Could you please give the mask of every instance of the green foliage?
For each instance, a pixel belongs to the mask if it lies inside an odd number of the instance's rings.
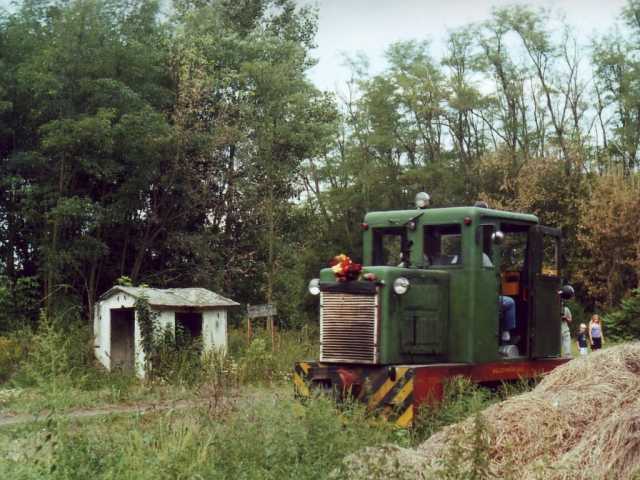
[[[241,375],[244,381],[252,382],[261,381],[267,381],[273,377],[274,373],[274,368],[275,356],[270,345],[265,337],[255,337],[251,342],[243,353],[239,364]]]
[[[461,420],[480,411],[493,401],[490,392],[486,389],[481,388],[464,377],[455,377],[445,383],[444,388],[444,394],[442,402],[437,404],[425,404],[418,410],[415,421],[415,426],[412,432],[413,442],[418,444],[425,440],[442,427]]]
[[[286,478],[309,479],[326,478],[344,456],[366,446],[379,444],[388,440],[394,430],[372,425],[365,421],[363,409],[354,406],[338,416],[330,399],[316,398],[303,407],[283,393],[258,391],[249,408],[225,410],[222,417],[205,408],[196,408],[173,413],[149,413],[144,416],[134,416],[92,421],[80,429],[65,421],[51,421],[41,433],[31,430],[21,431],[21,440],[0,439],[0,448],[12,450],[17,442],[23,443],[22,452],[0,464],[0,477],[20,479],[41,478],[136,478],[142,480],[156,478],[207,478],[212,479],[245,478],[255,479]]]
[[[445,480],[483,480],[494,478],[489,469],[489,450],[488,425],[481,413],[477,412],[473,418],[473,430],[470,436],[458,433],[456,438],[451,442],[451,446],[439,462],[438,478]]]
[[[299,330],[288,330],[277,332],[275,339],[275,346],[273,346],[269,332],[262,330],[257,330],[249,344],[246,339],[246,333],[240,330],[229,330],[229,354],[236,364],[237,369],[238,381],[244,383],[270,384],[283,382],[290,383],[293,365],[300,360],[317,358],[318,352],[317,342],[320,335],[316,329],[306,327]]]
[[[153,381],[167,382],[173,384],[182,384],[192,386],[202,380],[203,370],[201,362],[202,352],[202,344],[200,340],[191,338],[189,334],[180,324],[176,324],[175,331],[161,328],[157,321],[159,313],[151,309],[147,298],[143,295],[136,299],[134,306],[138,323],[140,327],[141,344],[145,357],[145,369],[146,377]]]
[[[619,340],[635,340],[640,339],[640,289],[635,289],[628,298],[622,300],[619,308],[610,312],[604,316],[603,323],[606,329],[606,335],[612,339]]]
[[[186,338],[184,332],[180,332],[180,326],[176,324],[176,332],[169,330],[163,330],[155,334],[149,363],[151,367],[149,377],[154,381],[166,382],[175,385],[195,386],[205,380],[206,374],[202,358],[202,343],[198,340]]]
[[[0,275],[0,332],[8,332],[22,329],[34,325],[33,319],[39,311],[40,305],[40,291],[38,281],[35,277],[21,277],[12,282],[6,277]]]
[[[588,324],[590,320],[590,316],[583,305],[575,298],[566,302],[565,301],[566,305],[570,310],[572,314],[572,323],[570,326],[573,335],[579,331],[579,327],[581,323]]]
[[[198,364],[191,365],[197,372],[176,369],[154,382],[144,384],[144,391],[139,391],[140,385],[134,378],[113,374],[89,374],[82,356],[55,358],[54,347],[63,345],[73,328],[62,335],[55,328],[43,327],[34,343],[40,351],[29,356],[30,370],[46,371],[42,358],[52,359],[56,371],[42,374],[57,375],[58,381],[38,384],[37,389],[18,393],[2,408],[15,409],[16,402],[33,413],[45,409],[64,410],[115,401],[136,401],[184,398],[182,391],[194,405],[179,411],[151,411],[141,415],[124,415],[82,420],[82,429],[75,421],[57,420],[16,428],[14,433],[0,435],[0,450],[10,452],[4,462],[0,462],[0,478],[173,478],[183,475],[210,478],[326,478],[333,472],[340,478],[340,465],[344,457],[367,446],[378,446],[391,443],[403,447],[415,445],[443,427],[470,417],[475,418],[473,434],[460,439],[460,456],[452,449],[439,464],[443,478],[487,478],[487,426],[479,411],[506,394],[514,394],[531,386],[523,384],[500,390],[498,396],[463,379],[454,379],[445,388],[445,399],[440,409],[426,407],[418,413],[416,429],[408,432],[368,415],[364,405],[349,400],[337,407],[331,398],[319,395],[302,404],[292,398],[289,373],[295,360],[316,355],[316,332],[284,332],[280,334],[275,351],[271,350],[270,337],[260,331],[248,346],[242,331],[230,331],[229,353],[212,351],[199,358]],[[402,465],[386,465],[404,479]],[[166,336],[166,349],[175,347],[175,337]],[[28,396],[37,392],[44,397],[35,399]],[[63,363],[71,374],[63,375]],[[242,372],[252,364],[254,370]],[[263,386],[269,377],[270,387]]]
[[[17,369],[25,354],[25,346],[15,338],[4,337],[0,336],[0,385],[10,379]]]
[[[342,461],[347,456],[369,446],[396,445],[407,448],[410,438],[391,424],[374,421],[367,415],[363,405],[347,402],[338,410],[331,399],[323,396],[313,397],[303,405],[294,400],[287,385],[284,389],[248,389],[237,399],[222,389],[222,398],[214,399],[211,390],[208,404],[178,411],[149,412],[144,415],[118,416],[83,421],[81,429],[75,421],[51,420],[42,425],[26,426],[0,437],[0,449],[10,453],[0,465],[2,478],[152,478],[198,477],[215,479],[234,478],[268,479],[275,478],[344,478]],[[479,412],[469,410],[470,387],[461,384],[450,388],[450,406],[459,401],[466,405],[454,407],[460,413],[449,417],[453,423],[472,416],[474,428],[469,435],[461,435],[439,462],[437,478],[458,479],[477,479],[492,478],[488,469],[488,435],[490,427]],[[402,464],[390,464],[381,456],[366,459],[369,468],[384,467],[385,478],[405,478]],[[453,391],[467,392],[454,400]]]
[[[133,283],[130,277],[126,276],[121,276],[117,278],[115,283],[118,285],[123,286],[132,287]]]
[[[93,350],[92,339],[86,327],[75,322],[67,324],[60,319],[54,320],[43,316],[35,333],[29,337],[29,343],[28,352],[25,360],[21,365],[16,380],[21,385],[34,385],[49,388],[53,391],[61,390],[73,386],[82,386],[93,371]]]
[[[167,17],[156,0],[143,0],[131,3],[114,0],[54,1],[44,5],[21,2],[0,17],[0,270],[13,286],[19,278],[37,277],[39,294],[51,315],[64,312],[68,299],[83,306],[85,314],[90,313],[99,294],[112,286],[116,279],[128,277],[133,285],[145,280],[158,286],[201,285],[251,303],[277,300],[283,314],[283,324],[301,324],[304,319],[298,312],[300,283],[290,282],[297,260],[288,253],[305,247],[310,240],[301,224],[292,229],[291,213],[299,208],[290,201],[299,194],[299,174],[303,160],[326,150],[335,111],[331,97],[315,90],[304,73],[314,64],[309,54],[317,27],[313,10],[298,6],[291,0],[211,3],[175,2]],[[38,311],[23,312],[35,322]],[[282,248],[278,238],[287,235]]]
[[[153,365],[153,360],[156,353],[159,334],[159,327],[157,321],[158,313],[153,311],[150,306],[146,296],[142,295],[136,299],[134,306],[136,319],[140,328],[141,344],[142,350],[145,356],[145,371],[152,375]]]
[[[578,293],[586,306],[604,302],[612,306],[637,284],[635,251],[627,229],[609,227],[619,212],[635,212],[632,196],[604,203],[598,193],[598,175],[619,170],[626,191],[637,182],[639,121],[637,1],[630,1],[623,10],[621,30],[594,42],[589,67],[569,27],[557,36],[551,15],[524,5],[496,9],[486,21],[451,32],[439,59],[429,43],[410,40],[388,46],[386,70],[368,76],[366,58],[350,59],[354,75],[345,98],[315,89],[305,75],[314,63],[311,53],[317,28],[317,13],[291,0],[262,0],[203,2],[175,1],[166,16],[156,0],[125,2],[115,0],[55,1],[46,3],[20,2],[0,17],[0,332],[36,324],[40,307],[55,316],[78,304],[87,318],[99,295],[121,278],[127,285],[145,281],[161,287],[197,285],[220,291],[244,303],[276,303],[281,327],[299,327],[315,317],[315,306],[305,295],[305,284],[329,258],[342,251],[361,259],[361,233],[357,225],[368,210],[406,208],[417,190],[428,189],[436,206],[470,204],[481,196],[493,206],[535,212],[543,222],[565,229],[568,273],[580,281]],[[585,83],[585,68],[590,69],[594,89]],[[602,256],[624,256],[623,260],[600,261]]]
[[[640,208],[640,184],[638,177],[626,177],[620,174],[610,173],[599,177],[592,183],[592,197],[581,206],[581,220],[578,232],[578,238],[581,249],[580,268],[578,277],[598,308],[610,308],[618,304],[628,290],[637,287],[639,278],[637,272],[640,265],[640,242],[638,238],[636,225],[638,208]]]

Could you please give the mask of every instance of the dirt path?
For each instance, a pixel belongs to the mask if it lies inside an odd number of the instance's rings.
[[[170,402],[154,403],[141,403],[133,405],[107,405],[90,409],[81,409],[73,410],[57,414],[45,411],[35,415],[28,414],[6,415],[0,414],[0,428],[23,424],[32,422],[45,421],[51,416],[59,418],[79,419],[118,414],[141,414],[153,412],[172,410],[172,409],[179,410],[190,407],[207,405],[209,400],[203,399],[196,400],[182,400]]]

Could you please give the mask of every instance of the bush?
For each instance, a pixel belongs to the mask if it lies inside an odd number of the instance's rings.
[[[40,287],[36,277],[23,277],[18,279],[14,282],[9,281],[8,277],[0,276],[0,332],[10,332],[28,325],[33,326],[37,318],[40,305]]]
[[[412,435],[413,443],[420,443],[445,426],[461,421],[471,415],[476,414],[495,401],[500,397],[492,395],[491,391],[474,383],[469,378],[458,376],[445,382],[443,400],[436,405],[425,404],[418,410]]]
[[[178,385],[192,386],[202,381],[203,374],[202,355],[202,341],[186,338],[180,330],[179,325],[176,325],[176,333],[169,329],[156,333],[153,342],[149,365],[151,369],[149,373],[149,378],[154,381]]]
[[[635,289],[629,298],[622,300],[621,305],[619,309],[609,313],[605,316],[603,321],[605,325],[605,334],[612,339],[619,340],[628,340],[640,338],[640,289]]]
[[[589,324],[590,315],[586,312],[584,307],[575,298],[565,303],[570,310],[572,314],[572,322],[570,326],[571,331],[574,336],[578,333],[580,324],[582,323]]]
[[[0,337],[0,383],[4,383],[12,377],[25,354],[25,348],[23,344],[14,338]]]
[[[243,383],[257,383],[290,382],[294,363],[299,361],[317,359],[318,353],[318,333],[316,329],[304,327],[300,329],[280,331],[276,333],[274,346],[270,333],[265,330],[256,330],[252,339],[248,344],[245,332],[239,329],[229,331],[229,355],[237,362],[239,379]]]
[[[87,376],[96,375],[93,366],[92,337],[87,326],[73,321],[66,325],[62,319],[54,320],[42,316],[36,333],[30,338],[28,351],[25,359],[21,365],[17,377],[18,381],[24,385],[53,386],[69,385],[80,386],[87,380]]]

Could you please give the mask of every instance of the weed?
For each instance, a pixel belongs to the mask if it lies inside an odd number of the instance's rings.
[[[363,407],[354,403],[344,415],[338,415],[334,404],[326,398],[312,398],[305,407],[301,405],[286,391],[263,388],[241,397],[223,414],[213,419],[205,408],[132,416],[77,422],[57,422],[50,427],[55,447],[47,443],[47,454],[37,466],[34,457],[8,459],[0,465],[0,478],[50,478],[55,479],[94,478],[167,479],[171,478],[244,479],[312,479],[323,478],[338,465],[344,456],[367,446],[378,445],[391,440],[392,426],[377,426],[367,422]],[[22,430],[10,442],[20,442],[21,449],[30,451],[43,442],[39,427],[28,431]],[[24,443],[26,438],[31,439],[29,448]],[[0,431],[0,449],[3,435]]]
[[[309,328],[277,332],[274,343],[272,337],[266,330],[257,329],[249,342],[242,330],[233,330],[229,332],[229,354],[237,362],[239,379],[240,383],[257,383],[266,384],[290,382],[292,369],[295,362],[305,359],[317,358],[317,333]]]
[[[442,401],[437,403],[426,403],[418,409],[414,422],[414,427],[411,431],[411,442],[415,445],[421,443],[443,427],[462,420],[481,411],[492,403],[499,400],[499,395],[492,394],[491,390],[480,386],[465,377],[455,377],[444,383],[444,393]]]
[[[474,416],[473,429],[470,433],[458,432],[454,442],[450,442],[451,446],[437,463],[438,467],[436,474],[439,479],[446,480],[482,480],[494,478],[489,468],[489,428],[484,417],[480,412],[476,412]]]
[[[26,350],[23,344],[14,337],[0,337],[0,384],[4,383],[12,377],[23,358]]]

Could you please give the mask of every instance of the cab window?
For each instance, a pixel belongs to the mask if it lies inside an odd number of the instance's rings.
[[[402,228],[388,228],[384,229],[375,229],[373,233],[373,265],[380,266],[408,266],[410,245],[407,239],[406,229]]]
[[[528,233],[528,226],[502,224],[502,230],[504,233],[504,239],[501,251],[500,265],[502,271],[523,271],[525,268],[527,257]]]
[[[493,259],[493,244],[492,237],[494,233],[495,229],[494,225],[490,224],[480,225],[480,236],[482,244],[482,266],[485,268],[494,268]]]
[[[430,225],[425,227],[424,236],[424,254],[426,265],[433,266],[460,265],[463,263],[461,226],[458,224],[451,224],[449,225]]]

